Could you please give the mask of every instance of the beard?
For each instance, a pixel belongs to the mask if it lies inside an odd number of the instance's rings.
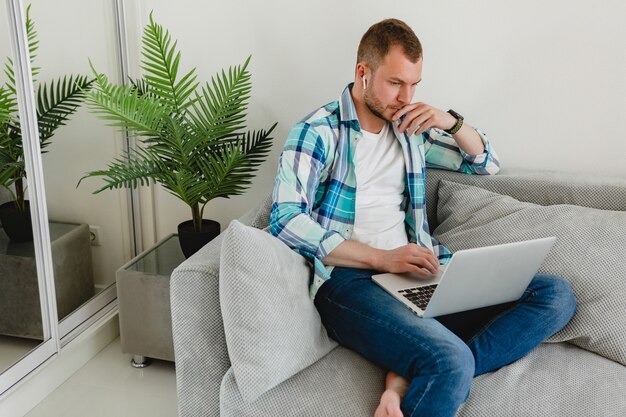
[[[375,93],[373,93],[371,89],[366,89],[364,92],[364,100],[367,107],[370,111],[373,114],[377,117],[388,122],[392,122],[391,118],[384,115],[384,111],[389,107],[384,105],[376,96]]]

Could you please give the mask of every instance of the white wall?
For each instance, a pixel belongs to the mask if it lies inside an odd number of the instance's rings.
[[[131,59],[138,62],[140,28],[144,25],[151,9],[156,20],[170,30],[182,53],[182,70],[197,66],[200,80],[204,81],[221,68],[240,63],[251,53],[253,81],[249,126],[258,129],[277,121],[276,141],[270,158],[262,168],[251,190],[243,196],[215,201],[207,206],[205,217],[219,220],[224,226],[251,207],[271,189],[280,150],[290,126],[317,107],[337,98],[345,84],[353,79],[356,49],[361,36],[372,23],[388,17],[401,18],[413,27],[424,46],[424,73],[415,98],[443,109],[454,108],[489,135],[505,166],[550,169],[560,171],[625,176],[626,136],[624,125],[626,110],[626,24],[626,2],[607,0],[600,3],[588,0],[505,2],[493,0],[475,1],[330,1],[191,1],[141,0],[128,2],[131,49]],[[184,204],[157,188],[152,196],[155,211],[147,217],[154,222],[153,232],[158,238],[175,231],[176,224],[191,217]]]

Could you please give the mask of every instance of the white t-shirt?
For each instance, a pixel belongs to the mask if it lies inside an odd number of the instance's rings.
[[[405,214],[401,207],[405,185],[405,164],[401,146],[390,128],[390,124],[386,123],[380,133],[376,134],[362,130],[363,136],[356,144],[355,159],[355,169],[357,189],[356,194],[355,220],[351,239],[379,249],[393,249],[408,243],[404,220]]]

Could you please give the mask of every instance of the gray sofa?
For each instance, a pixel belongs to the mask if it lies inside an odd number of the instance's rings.
[[[626,291],[626,179],[569,175],[543,171],[504,171],[496,176],[474,176],[430,169],[426,177],[429,223],[434,234],[453,250],[556,234],[559,239],[540,271],[561,274],[571,281],[578,300],[578,310],[571,324],[517,362],[492,373],[475,378],[469,398],[459,411],[459,417],[503,416],[626,416],[626,309],[623,302]],[[227,305],[220,306],[220,255],[225,233],[224,233],[178,267],[171,277],[171,304],[179,410],[180,417],[218,416],[231,417],[283,415],[287,416],[338,417],[372,416],[384,387],[386,371],[341,346],[334,347],[324,356],[250,402],[241,395],[229,353],[236,347],[227,345],[222,312]],[[271,201],[268,197],[259,207],[238,220],[242,223],[261,229],[267,225]],[[222,294],[223,304],[229,300]]]

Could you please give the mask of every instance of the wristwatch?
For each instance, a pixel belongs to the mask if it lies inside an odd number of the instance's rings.
[[[451,129],[445,130],[444,131],[449,134],[453,135],[457,133],[461,128],[463,124],[464,119],[462,115],[451,109],[447,112],[457,119],[456,123]]]

